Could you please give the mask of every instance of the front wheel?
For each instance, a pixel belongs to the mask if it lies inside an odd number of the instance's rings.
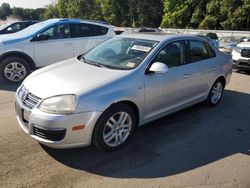
[[[93,137],[93,142],[96,147],[102,150],[108,151],[112,151],[118,149],[127,143],[133,132],[136,123],[136,119],[135,114],[132,109],[128,106],[124,104],[115,104],[117,105],[113,105],[103,113],[97,122],[94,130]]]
[[[224,84],[222,80],[221,79],[217,79],[219,80],[216,80],[212,87],[208,96],[206,100],[206,102],[208,106],[216,106],[220,101],[223,95],[224,89]]]
[[[5,81],[13,84],[22,82],[26,76],[28,76],[30,73],[30,68],[27,62],[23,58],[17,57],[8,57],[2,60],[4,61],[1,62],[0,71],[0,77]]]

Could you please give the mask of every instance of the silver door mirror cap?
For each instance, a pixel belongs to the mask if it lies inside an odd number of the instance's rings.
[[[157,74],[162,74],[167,73],[169,69],[167,65],[161,62],[154,62],[151,66],[149,70],[150,72],[159,73]]]

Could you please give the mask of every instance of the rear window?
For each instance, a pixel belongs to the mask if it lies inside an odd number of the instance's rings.
[[[72,27],[72,37],[86,37],[95,36],[99,36],[107,34],[107,33],[109,29],[106,27],[104,27],[96,25],[81,23],[83,24],[73,24]]]

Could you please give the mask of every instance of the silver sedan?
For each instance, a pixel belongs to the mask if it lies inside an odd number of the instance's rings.
[[[206,40],[195,36],[137,34],[131,35],[118,36],[108,40],[82,55],[38,70],[27,77],[16,93],[16,110],[18,122],[23,130],[37,141],[50,147],[59,148],[66,148],[86,146],[92,143],[100,149],[110,151],[121,147],[128,142],[136,126],[140,126],[179,110],[203,101],[210,106],[216,106],[222,98],[224,87],[229,83],[232,72],[232,63],[231,56],[223,54],[209,44]]]

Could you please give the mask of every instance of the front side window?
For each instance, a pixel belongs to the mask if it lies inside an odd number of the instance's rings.
[[[49,28],[42,32],[42,34],[44,34],[48,36],[49,38],[49,40],[60,39],[69,38],[70,36],[70,26],[68,25],[55,25],[57,26],[53,26]]]
[[[201,61],[209,58],[209,53],[204,42],[202,41],[189,41],[190,49],[190,54],[189,52],[190,57],[190,61],[192,62]]]
[[[123,37],[120,38],[116,37],[118,38],[113,38],[106,41],[94,48],[86,54],[79,59],[83,61],[83,62],[95,65],[103,66],[109,68],[113,69],[128,70],[133,69],[139,65],[150,52],[158,43],[159,42],[148,40],[131,38],[127,38]]]
[[[157,55],[154,59],[154,62],[161,62],[165,64],[170,68],[176,67],[181,65],[185,64],[185,42],[183,41],[177,41],[166,45]]]

